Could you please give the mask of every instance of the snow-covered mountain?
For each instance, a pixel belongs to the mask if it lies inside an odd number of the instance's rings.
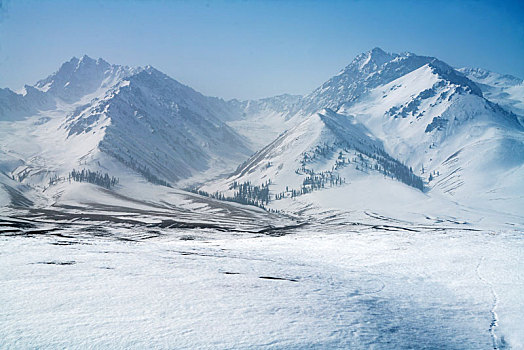
[[[395,187],[399,198],[414,191],[456,202],[473,204],[502,211],[518,213],[522,208],[524,149],[523,128],[519,121],[521,79],[478,70],[464,69],[456,70],[438,59],[409,53],[395,54],[376,48],[358,56],[339,73],[306,96],[283,95],[254,101],[223,100],[204,96],[151,67],[132,68],[110,64],[101,59],[95,60],[86,56],[65,62],[56,73],[17,94],[7,89],[0,91],[2,171],[10,178],[29,186],[52,193],[55,180],[66,179],[73,169],[87,169],[116,176],[130,184],[141,178],[153,183],[186,186],[197,183],[208,195],[267,205],[267,200],[280,201],[279,208],[290,197],[316,198],[307,194],[331,187],[337,187],[336,193],[346,197],[358,187],[368,186],[371,178],[378,188]],[[237,171],[211,182],[207,181],[237,167]]]
[[[254,201],[263,204],[268,201],[298,196],[329,187],[341,186],[356,179],[373,173],[396,179],[408,185],[423,190],[423,181],[413,174],[409,168],[385,152],[381,141],[377,139],[361,124],[351,117],[337,114],[329,109],[325,109],[306,118],[300,123],[284,133],[245,162],[228,178],[202,187],[204,191],[211,193],[219,192],[225,196],[241,200]]]
[[[476,94],[481,94],[480,89],[468,79],[445,63],[433,57],[419,56],[411,53],[395,54],[389,54],[377,47],[370,51],[359,55],[352,62],[336,75],[309,94],[304,97],[300,105],[300,111],[310,112],[327,107],[336,110],[342,105],[354,102],[370,90],[379,86],[386,84],[407,74],[425,65],[429,66],[436,70],[447,79],[462,85]]]
[[[77,101],[83,97],[97,92],[101,93],[117,84],[126,77],[140,71],[140,68],[132,68],[116,65],[112,65],[100,58],[96,60],[86,55],[79,59],[75,57],[68,61],[62,64],[58,71],[44,79],[39,81],[35,84],[35,88],[65,102],[71,103]]]
[[[96,60],[84,55],[81,59],[74,58],[63,64],[57,72],[31,86],[26,86],[24,94],[18,94],[6,89],[0,90],[0,107],[2,170],[8,175],[26,184],[45,187],[51,178],[65,178],[74,169],[84,168],[105,172],[111,171],[115,177],[125,173],[136,173],[152,182],[165,184],[179,181],[194,176],[200,176],[208,170],[214,176],[233,168],[252,153],[248,141],[221,121],[237,110],[223,100],[204,96],[151,67],[133,68],[110,64],[101,59]]]
[[[280,96],[256,101],[252,101],[247,104],[257,106],[253,109],[247,108],[244,113],[244,119],[239,123],[229,123],[234,127],[244,130],[244,134],[249,135],[255,134],[250,128],[260,120],[270,120],[275,124],[287,126],[281,132],[297,124],[304,118],[327,107],[337,112],[343,105],[347,106],[357,101],[373,89],[391,82],[426,65],[446,80],[460,86],[473,94],[482,95],[481,89],[472,81],[445,63],[433,57],[421,56],[408,52],[400,54],[388,53],[379,48],[374,48],[368,52],[360,54],[347,66],[312,92],[304,96],[294,96],[292,100],[287,100],[285,107],[277,103],[283,100]]]
[[[429,182],[428,187],[433,191],[438,191],[462,200],[468,199],[477,203],[481,197],[485,202],[507,200],[508,208],[515,208],[521,201],[522,185],[520,179],[524,174],[524,131],[515,114],[484,98],[474,83],[469,80],[455,79],[460,73],[450,73],[430,64],[425,65],[390,82],[371,89],[357,100],[344,103],[338,111],[343,114],[351,115],[368,127],[375,136],[384,141],[385,148],[390,154],[409,165]]]
[[[110,119],[110,123],[103,129],[104,137],[99,144],[99,149],[149,178],[153,176],[172,182],[187,178],[212,168],[219,172],[240,161],[251,153],[248,142],[236,133],[219,119],[220,113],[229,112],[228,107],[223,101],[206,97],[170,78],[152,67],[147,67],[122,80],[102,97],[78,108],[69,116],[65,125],[69,136],[87,133],[104,124],[104,120]]]
[[[296,97],[282,109],[274,108],[274,103],[268,106],[262,101],[253,104],[257,106],[256,113],[247,113],[241,122],[229,122],[232,127],[243,128],[244,135],[258,135],[253,128],[259,119],[283,125],[286,132],[253,157],[231,177],[219,184],[207,185],[204,189],[209,192],[218,191],[231,195],[235,193],[230,185],[248,182],[260,186],[271,177],[270,194],[275,196],[281,192],[283,187],[302,186],[305,175],[298,172],[300,156],[323,145],[324,141],[312,136],[308,130],[323,130],[325,123],[307,127],[316,118],[320,121],[318,112],[325,108],[334,109],[337,120],[347,119],[365,128],[371,139],[379,140],[385,153],[424,179],[426,193],[440,194],[453,200],[462,200],[496,209],[503,206],[516,214],[522,209],[522,178],[524,174],[524,148],[523,129],[518,116],[505,107],[512,107],[515,112],[523,100],[518,93],[510,94],[498,91],[517,91],[522,82],[517,78],[463,69],[457,70],[436,58],[416,55],[412,53],[392,54],[377,48],[358,56],[338,74],[304,97]],[[331,154],[322,157],[329,165],[326,169],[335,167],[336,159]],[[308,140],[307,145],[288,141]],[[282,150],[280,144],[289,144]]]

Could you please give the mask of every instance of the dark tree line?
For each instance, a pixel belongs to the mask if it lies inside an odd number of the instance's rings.
[[[275,195],[276,200],[281,199],[286,197],[286,193],[290,193],[291,197],[295,197],[328,186],[332,187],[341,185],[345,183],[344,179],[333,172],[354,162],[357,170],[365,171],[370,170],[377,171],[387,176],[400,181],[419,190],[424,190],[424,183],[422,179],[414,174],[412,169],[392,157],[380,148],[373,145],[369,145],[370,150],[366,150],[354,145],[350,145],[345,143],[338,143],[330,146],[326,144],[320,146],[316,146],[312,151],[304,152],[300,168],[295,170],[296,174],[301,175],[305,174],[306,176],[300,189],[295,189],[289,190],[286,186],[286,191]],[[331,171],[326,171],[318,173],[306,167],[307,164],[313,162],[318,158],[325,158],[330,156],[335,150],[340,148],[344,149],[339,154]],[[344,156],[343,151],[347,153],[351,151],[355,151],[355,156],[352,161]],[[368,160],[374,160],[373,164]]]
[[[346,182],[338,174],[336,175],[330,171],[323,171],[325,172],[315,173],[307,176],[303,181],[303,187],[308,187],[312,189],[312,190],[317,189],[324,188],[327,184],[331,187],[340,185]]]
[[[270,200],[270,195],[269,186],[271,183],[270,179],[260,186],[254,186],[249,181],[242,183],[233,182],[229,188],[235,190],[233,196],[226,196],[218,191],[214,193],[209,193],[205,191],[193,189],[189,189],[189,191],[208,197],[220,200],[255,206],[266,209],[265,208],[264,204],[268,204]]]
[[[421,177],[414,174],[411,168],[393,158],[384,152],[380,152],[375,154],[367,154],[362,151],[354,161],[357,165],[357,170],[366,170],[368,169],[380,172],[386,176],[397,180],[422,191],[424,190],[424,183]],[[364,158],[362,154],[366,155],[369,158],[375,160],[375,163],[372,167]],[[360,164],[360,169],[358,168],[358,164]]]
[[[291,189],[291,191],[287,185],[286,190],[282,192],[275,195],[275,200],[279,200],[285,198],[287,193],[293,198],[301,195],[313,192],[313,191],[329,187],[339,186],[345,183],[345,180],[338,175],[330,171],[326,171],[318,173],[316,173],[309,169],[305,169],[305,173],[309,174],[304,179],[302,185],[299,189]]]
[[[235,190],[233,198],[237,201],[241,203],[245,201],[250,202],[254,202],[262,205],[269,203],[270,197],[269,186],[271,182],[269,180],[260,186],[254,186],[248,181],[241,184],[234,182],[233,187]]]
[[[114,186],[119,182],[118,178],[110,176],[107,173],[103,174],[98,171],[94,172],[87,169],[83,169],[80,171],[76,171],[74,168],[69,174],[69,180],[72,180],[80,182],[86,182],[98,185],[109,189]]]
[[[325,144],[321,145],[318,145],[312,150],[308,152],[304,152],[303,154],[303,158],[301,162],[302,167],[304,168],[307,163],[310,163],[314,161],[319,157],[326,158],[335,150],[335,145],[332,145]]]

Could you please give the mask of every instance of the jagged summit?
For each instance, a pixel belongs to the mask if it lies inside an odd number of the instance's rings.
[[[353,102],[372,89],[388,83],[405,75],[425,65],[431,67],[433,72],[455,84],[464,86],[472,93],[481,96],[482,92],[476,84],[444,62],[433,57],[416,55],[412,53],[393,54],[384,52],[381,48],[375,48],[358,56],[338,74],[327,81],[302,99],[299,109],[303,115],[308,115],[322,108],[327,107],[337,110],[341,105]]]
[[[38,81],[35,85],[36,88],[68,103],[74,102],[80,99],[84,96],[95,92],[100,89],[107,89],[136,70],[128,67],[117,65],[112,65],[101,58],[96,60],[84,54],[80,59],[74,57],[62,64],[58,70],[45,79]]]
[[[367,52],[363,53],[359,55],[347,66],[338,74],[341,74],[356,70],[370,72],[375,70],[379,67],[395,58],[398,55],[388,53],[378,47],[376,47],[371,50]]]

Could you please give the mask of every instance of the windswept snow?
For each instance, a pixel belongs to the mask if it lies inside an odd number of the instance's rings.
[[[230,348],[245,349],[257,347],[283,348],[449,348],[472,349],[522,347],[522,288],[522,240],[520,236],[455,230],[437,231],[376,231],[372,229],[329,229],[326,225],[321,232],[310,230],[282,237],[226,238],[219,233],[206,233],[203,240],[186,240],[185,236],[175,234],[136,242],[119,241],[101,237],[80,239],[66,244],[60,237],[11,238],[5,237],[0,240],[0,277],[3,288],[0,294],[0,346],[23,348],[89,347],[136,348]],[[497,323],[492,328],[494,302],[493,293],[497,295],[496,310]]]

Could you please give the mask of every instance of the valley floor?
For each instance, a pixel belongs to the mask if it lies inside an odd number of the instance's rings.
[[[0,243],[0,348],[106,348],[249,349],[253,348],[296,349],[356,348],[369,349],[496,349],[524,347],[524,242],[519,231],[491,232],[463,229],[459,226],[435,227],[392,226],[326,223],[291,228],[282,235],[266,235],[258,233],[221,232],[211,228],[167,229],[156,235],[147,235],[140,226],[114,228],[111,235],[96,236],[96,226],[90,234],[69,228],[59,234],[1,235]]]

